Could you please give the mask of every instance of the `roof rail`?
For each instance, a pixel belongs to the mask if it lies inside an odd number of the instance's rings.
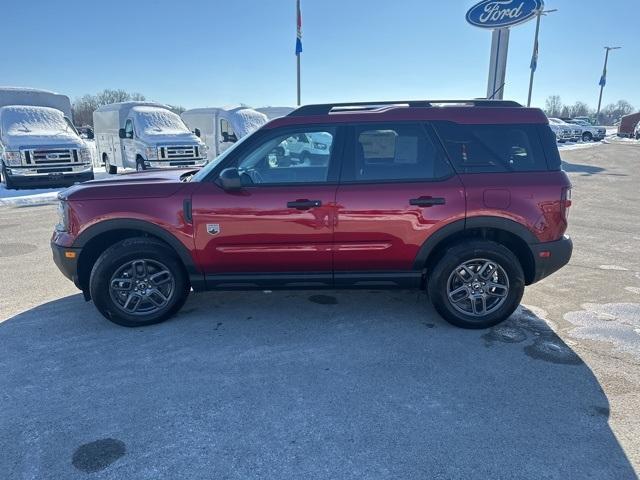
[[[299,107],[287,115],[292,116],[325,115],[335,111],[368,111],[378,109],[385,106],[405,106],[415,108],[423,108],[436,107],[442,104],[461,104],[466,106],[481,107],[522,107],[522,105],[514,101],[506,100],[470,99],[463,100],[406,100],[384,101],[356,102],[317,104],[306,105]]]

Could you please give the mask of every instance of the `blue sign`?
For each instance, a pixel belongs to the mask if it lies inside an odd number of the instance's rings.
[[[467,11],[466,16],[467,22],[475,26],[483,28],[492,29],[503,28],[523,23],[535,17],[538,11],[544,9],[544,4],[543,0],[483,0],[472,7]]]

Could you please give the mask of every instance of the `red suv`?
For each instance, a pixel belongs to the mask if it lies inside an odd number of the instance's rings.
[[[568,263],[572,250],[571,240],[565,236],[571,184],[562,169],[554,135],[543,112],[508,101],[465,100],[351,103],[304,106],[245,137],[201,170],[151,171],[73,186],[60,194],[60,219],[52,238],[53,257],[60,270],[77,285],[105,317],[120,325],[137,326],[160,322],[178,312],[191,290],[338,288],[425,288],[438,312],[451,323],[466,328],[486,328],[506,319],[518,305],[526,285],[536,282]],[[299,138],[311,139],[327,161],[314,161],[300,156]]]

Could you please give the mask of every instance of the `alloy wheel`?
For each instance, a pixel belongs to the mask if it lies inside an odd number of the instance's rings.
[[[146,259],[137,259],[125,263],[116,269],[110,280],[109,287],[109,293],[116,306],[124,312],[131,315],[147,315],[156,313],[168,305],[175,291],[175,278],[169,269],[162,263],[156,260]]]

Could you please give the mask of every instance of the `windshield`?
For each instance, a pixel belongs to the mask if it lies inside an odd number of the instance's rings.
[[[157,108],[136,108],[135,121],[138,133],[144,136],[163,135],[190,134],[189,130],[179,116],[168,110]]]
[[[204,167],[192,177],[191,181],[200,181],[204,179],[216,166],[226,158],[242,144],[248,139],[252,137],[253,133],[242,138],[227,149],[221,154],[211,161]]]
[[[65,117],[61,111],[52,108],[42,107],[17,106],[15,107],[5,107],[2,111],[2,123],[1,128],[3,133],[10,136],[30,136],[37,135],[41,136],[62,135],[70,135],[77,136],[77,133]]]

